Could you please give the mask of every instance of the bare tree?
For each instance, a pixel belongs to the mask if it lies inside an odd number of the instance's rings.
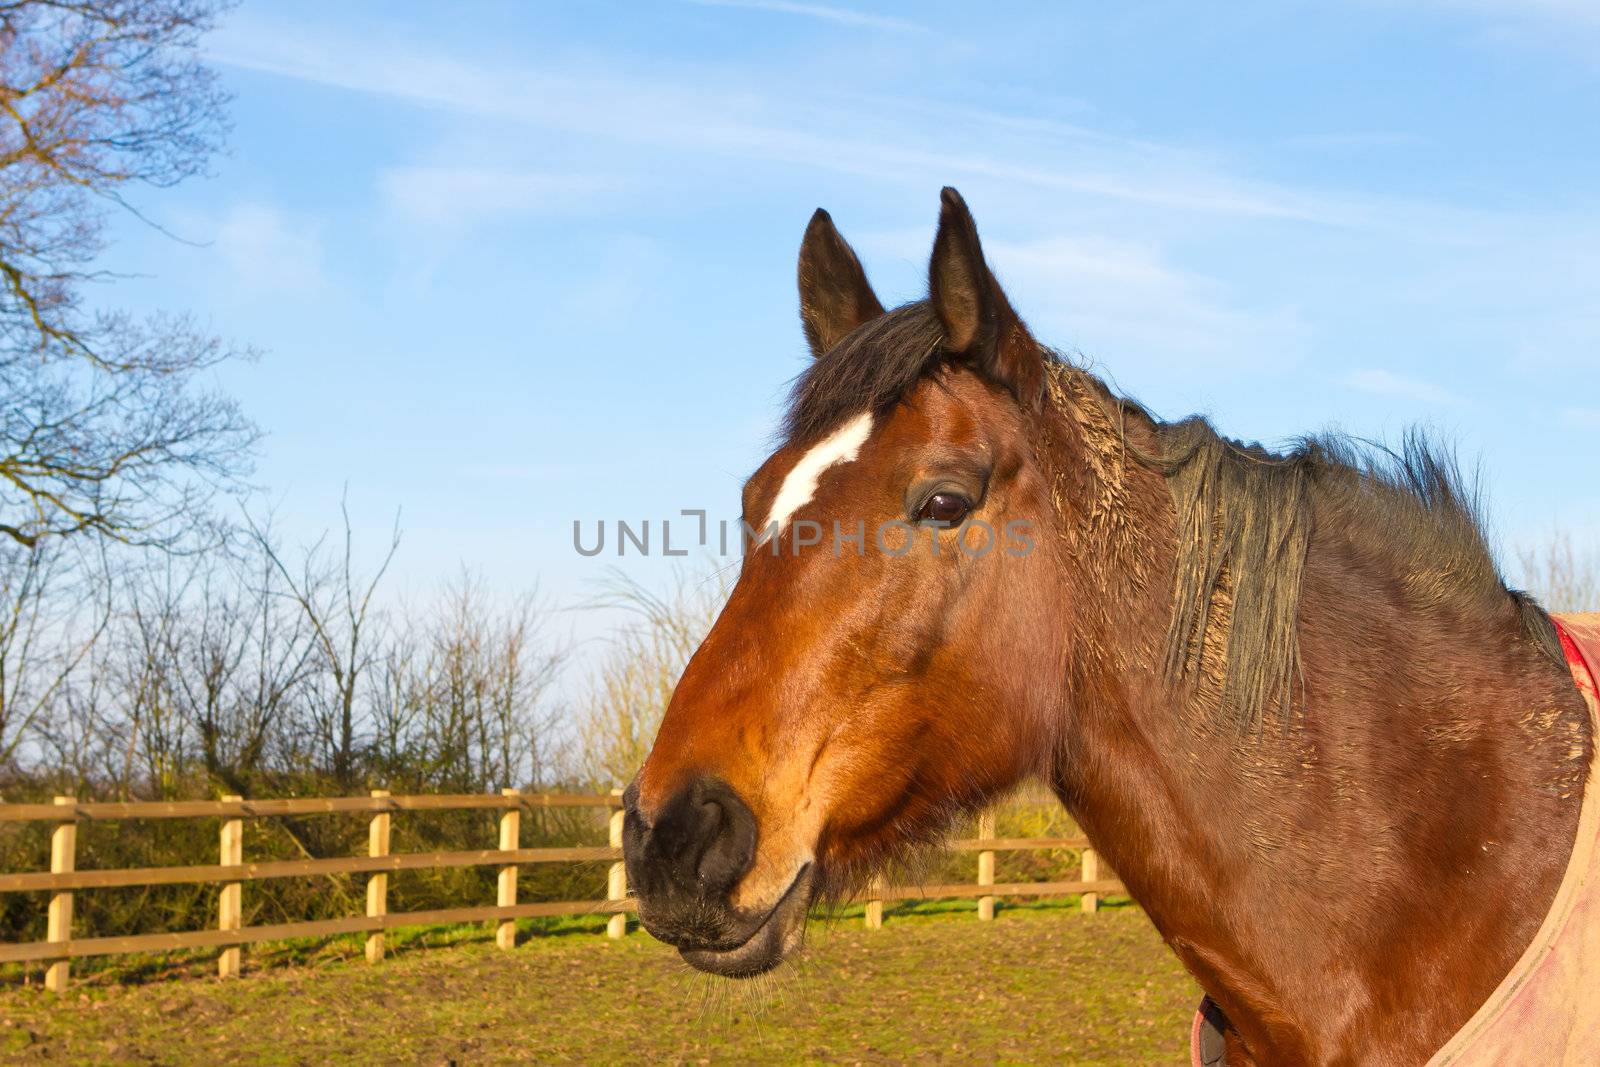
[[[1575,546],[1570,534],[1557,531],[1546,543],[1518,552],[1524,581],[1546,609],[1553,611],[1600,611],[1600,548],[1584,552]]]
[[[420,722],[426,709],[429,667],[418,635],[413,627],[404,627],[395,632],[372,670],[369,701],[373,734],[369,750],[381,782],[398,784],[406,777],[400,773],[402,768],[415,767],[424,758],[418,743]]]
[[[433,663],[435,667],[436,721],[446,725],[444,751],[459,744],[458,765],[471,777],[467,784],[474,788],[522,785],[535,779],[541,769],[543,743],[550,723],[541,713],[541,700],[560,667],[563,656],[539,643],[537,598],[532,594],[516,599],[505,612],[496,612],[481,581],[464,572],[443,594],[433,636]]]
[[[182,317],[157,317],[141,322],[125,314],[96,309],[85,295],[91,285],[115,276],[96,266],[106,249],[106,226],[112,210],[136,211],[126,198],[132,187],[168,187],[201,172],[225,133],[225,97],[199,57],[198,42],[227,3],[216,0],[15,0],[0,3],[0,394],[8,398],[0,418],[0,532],[25,546],[53,536],[91,532],[141,544],[171,544],[195,523],[208,496],[245,474],[255,433],[231,399],[196,387],[202,371],[246,353],[222,343]]]
[[[253,631],[250,643],[251,657],[240,683],[233,721],[218,726],[218,733],[232,751],[231,767],[235,792],[251,792],[245,783],[265,770],[286,723],[293,720],[295,699],[302,695],[316,666],[318,647],[303,611],[283,609],[286,601],[278,570],[266,553],[252,553],[244,559],[235,574],[244,592],[243,605]]]
[[[618,785],[630,780],[644,761],[680,675],[715,620],[730,590],[723,571],[704,576],[679,573],[666,593],[659,593],[628,577],[616,575],[596,602],[598,607],[623,610],[626,617],[591,682],[578,728],[582,774],[596,785]]]
[[[357,708],[366,674],[380,659],[381,636],[373,632],[380,625],[374,610],[374,596],[399,547],[401,536],[397,517],[387,550],[369,578],[357,575],[354,562],[354,534],[346,501],[340,502],[344,536],[341,554],[329,559],[325,537],[303,551],[297,566],[291,569],[265,526],[247,519],[250,536],[283,583],[282,595],[298,606],[310,631],[326,684],[310,686],[311,715],[319,751],[339,788],[348,789],[356,785],[358,748]]]
[[[347,507],[342,547],[327,536],[297,551],[284,550],[270,524],[246,518],[246,534],[221,551],[198,553],[105,551],[105,543],[46,540],[31,549],[0,538],[0,758],[0,789],[35,796],[68,789],[83,795],[169,797],[223,791],[254,795],[285,789],[340,793],[370,782],[405,789],[475,792],[500,786],[546,783],[565,773],[563,737],[550,695],[567,653],[545,630],[550,617],[535,594],[504,598],[466,571],[421,612],[380,606],[379,589],[400,542],[397,528],[375,566],[361,566]],[[297,849],[310,856],[329,844],[310,825],[284,828]],[[91,551],[115,557],[115,568],[55,563]]]
[[[205,775],[234,793],[254,794],[274,735],[291,697],[307,678],[318,650],[303,612],[284,609],[282,582],[267,556],[258,553],[247,559],[206,560],[198,564],[203,573],[191,597],[173,649],[173,690],[184,720],[194,725]]]
[[[88,655],[109,620],[109,608],[99,603],[102,598],[82,570],[73,567],[65,549],[57,545],[23,546],[0,544],[0,765],[10,762],[74,671]]]
[[[153,568],[131,570],[122,578],[125,604],[114,644],[116,655],[112,662],[123,697],[123,713],[127,719],[125,781],[139,780],[157,796],[175,796],[184,787],[194,751],[194,723],[182,698],[179,676],[182,654],[184,618],[199,571],[170,556]]]
[[[543,614],[536,591],[515,599],[496,619],[488,641],[486,663],[491,679],[484,723],[480,729],[484,785],[525,786],[545,781],[555,762],[549,737],[554,723],[554,712],[545,707],[545,698],[565,664],[565,649],[548,646],[541,631]]]
[[[554,764],[554,714],[545,699],[564,662],[565,651],[547,640],[543,631],[544,613],[535,593],[519,597],[497,607],[484,582],[465,571],[442,591],[433,610],[395,631],[369,692],[375,734],[372,754],[376,768],[390,784],[472,791],[537,782]]]

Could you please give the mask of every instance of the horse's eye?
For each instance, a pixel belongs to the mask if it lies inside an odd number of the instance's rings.
[[[932,495],[923,505],[917,516],[918,522],[932,522],[950,526],[957,525],[966,517],[972,506],[970,501],[961,495],[951,492],[939,492]]]

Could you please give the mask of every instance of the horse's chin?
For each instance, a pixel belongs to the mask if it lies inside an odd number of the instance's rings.
[[[772,970],[801,945],[815,882],[814,866],[809,863],[799,872],[791,885],[744,942],[730,949],[680,949],[681,958],[698,970],[728,978],[752,978]]]

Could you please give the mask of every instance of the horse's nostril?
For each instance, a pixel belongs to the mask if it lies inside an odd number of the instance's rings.
[[[753,862],[756,838],[756,828],[753,813],[731,788],[714,780],[705,787],[702,804],[706,817],[704,843],[696,868],[697,879],[706,892],[720,895],[731,891]]]
[[[638,804],[640,789],[638,780],[636,776],[624,790],[621,798],[624,815],[641,816]]]
[[[646,826],[634,811],[628,820],[634,828],[633,846],[624,850],[637,856],[635,880],[642,895],[670,894],[697,899],[718,899],[728,894],[753,864],[757,834],[756,820],[751,810],[731,787],[717,779],[703,778],[694,782],[657,811],[653,824]]]

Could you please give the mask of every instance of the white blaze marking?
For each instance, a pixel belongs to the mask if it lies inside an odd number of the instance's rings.
[[[873,421],[871,413],[863,413],[815,445],[802,456],[787,475],[775,499],[766,522],[761,528],[763,543],[771,530],[780,536],[791,516],[814,497],[820,475],[829,468],[838,464],[853,461],[872,431]]]

